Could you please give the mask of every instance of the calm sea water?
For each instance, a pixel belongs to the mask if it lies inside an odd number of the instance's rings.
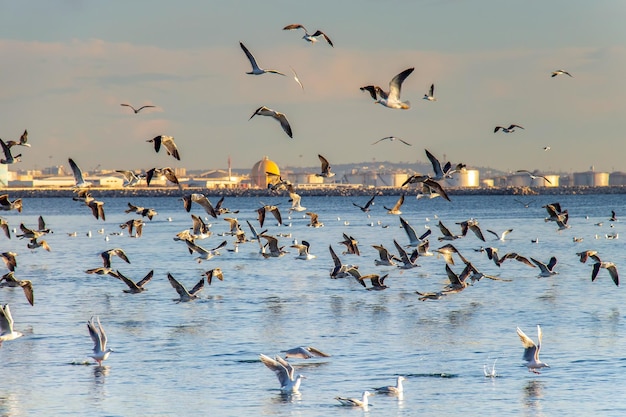
[[[626,267],[623,245],[626,205],[621,195],[523,197],[534,202],[526,209],[511,196],[453,196],[453,202],[407,198],[402,215],[419,231],[432,226],[431,249],[441,247],[435,216],[456,233],[461,229],[454,223],[476,217],[484,231],[514,229],[504,243],[489,235],[484,243],[471,234],[452,243],[483,272],[510,279],[511,283],[484,279],[462,292],[437,301],[419,301],[415,291],[439,291],[446,283],[445,262],[438,257],[420,258],[421,267],[406,271],[373,265],[378,253],[370,245],[381,244],[393,250],[393,238],[402,244],[408,242],[397,216],[388,215],[382,205],[392,206],[396,197],[377,197],[369,216],[351,204],[365,204],[367,197],[303,197],[302,205],[317,213],[325,228],[310,229],[302,213],[293,213],[287,227],[278,227],[270,215],[266,223],[270,234],[291,233],[280,242],[288,247],[293,239],[310,241],[315,260],[295,260],[295,250],[279,259],[262,259],[257,242],[242,244],[237,253],[222,250],[222,255],[198,264],[183,243],[171,240],[174,235],[192,224],[177,198],[104,199],[107,221],[97,221],[83,204],[67,199],[26,199],[23,213],[2,213],[13,229],[21,222],[34,228],[40,213],[54,233],[46,237],[53,252],[27,250],[25,240],[0,238],[0,249],[19,252],[16,277],[34,281],[36,306],[29,306],[20,289],[0,288],[0,302],[10,304],[17,329],[26,335],[0,348],[0,416],[62,415],[97,416],[219,415],[326,416],[331,414],[397,416],[494,415],[623,415],[626,411],[626,398],[618,394],[626,383],[626,326],[623,288],[615,287],[605,269],[593,284],[590,265],[579,263],[576,252],[595,248],[603,259]],[[297,345],[312,345],[333,355],[325,360],[293,361],[305,377],[300,395],[282,396],[276,376],[257,359],[260,352],[272,356]],[[357,263],[363,273],[389,273],[386,291],[367,291],[352,279],[330,279],[329,243],[340,254],[343,231],[359,239],[362,256],[339,255],[346,263]],[[124,294],[125,284],[111,277],[84,274],[84,270],[102,265],[99,252],[115,247],[123,247],[131,261],[129,265],[114,257],[113,266],[136,281],[153,268],[155,275],[143,294]],[[481,246],[498,246],[501,254],[513,251],[545,261],[556,255],[559,275],[537,279],[538,270],[510,260],[499,269],[482,253],[473,251]],[[190,288],[204,271],[220,266],[226,278],[204,288],[201,300],[180,304],[165,275],[169,272]],[[364,390],[393,383],[399,374],[406,377],[404,398],[373,396],[368,412],[340,406],[334,396],[359,397]],[[85,323],[93,315],[99,315],[114,351],[103,367],[77,365],[90,357],[92,345]],[[522,346],[515,330],[517,325],[536,341],[536,324],[544,330],[541,358],[552,367],[537,375],[528,372],[522,362]],[[160,214],[147,223],[140,239],[105,234],[120,231],[119,224],[137,216],[123,213],[127,202],[156,209]],[[225,206],[235,210],[247,233],[246,218],[258,227],[255,210],[260,204],[257,198],[226,198]],[[542,205],[556,201],[569,210],[571,229],[558,233],[554,222],[545,223]],[[228,228],[227,221],[211,219],[214,236],[198,243],[209,248],[230,237],[217,236]],[[287,218],[287,197],[267,197],[263,203],[278,203]],[[495,363],[498,378],[485,378],[482,366]],[[611,209],[624,216],[624,222],[609,223]],[[623,239],[605,239],[608,233],[623,233]],[[198,205],[191,212],[203,214]],[[585,239],[575,244],[573,236]]]

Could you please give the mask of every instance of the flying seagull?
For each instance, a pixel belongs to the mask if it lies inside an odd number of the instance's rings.
[[[2,148],[4,155],[4,159],[0,159],[0,163],[5,164],[11,164],[22,161],[21,160],[21,154],[20,154],[13,156],[11,152],[10,148],[1,138],[0,140],[0,144]]]
[[[0,305],[0,348],[3,342],[13,340],[23,336],[22,332],[14,331],[13,326],[14,321],[11,314],[8,303],[4,305]]]
[[[424,95],[423,99],[430,101],[437,101],[437,99],[434,95],[434,84],[431,84],[429,91],[429,92]]]
[[[568,75],[569,77],[573,77],[570,73],[564,70],[560,69],[560,70],[553,71],[551,74],[551,77],[555,77],[559,75]]]
[[[500,130],[505,133],[510,133],[514,132],[516,128],[524,129],[523,127],[515,124],[512,124],[508,127],[496,126],[494,129],[494,133],[498,132]]]
[[[147,108],[153,108],[157,106],[152,105],[144,105],[138,108],[134,108],[132,105],[124,103],[123,103],[119,105],[131,108],[134,112],[136,114],[138,114],[142,109]]]
[[[100,322],[99,317],[96,317],[98,327],[96,327],[93,316],[87,324],[90,335],[94,343],[93,352],[92,358],[95,359],[99,366],[102,366],[102,362],[108,358],[110,354],[113,350],[106,347],[107,341],[107,337],[102,326]]]
[[[523,345],[524,349],[523,359],[527,362],[526,365],[530,371],[539,374],[538,369],[546,367],[549,367],[549,365],[540,361],[539,354],[541,346],[542,336],[542,332],[541,327],[537,324],[538,338],[536,345],[518,326],[517,333],[521,340]]]
[[[313,44],[318,41],[318,36],[322,36],[332,48],[334,46],[331,40],[325,33],[318,29],[314,34],[310,35],[304,26],[300,24],[291,24],[284,27],[283,30],[290,30],[303,29],[306,34],[302,38]]]
[[[532,180],[540,178],[546,181],[547,183],[552,184],[550,180],[547,177],[539,175],[536,175],[531,172],[527,170],[518,170],[515,172],[520,173],[525,173],[529,175]]]
[[[19,141],[20,142],[11,140],[6,142],[7,146],[10,148],[17,145],[21,146],[30,147],[31,147],[31,145],[27,143],[28,135],[28,133],[26,129],[20,137]]]
[[[188,302],[199,298],[198,293],[203,289],[204,285],[204,275],[200,280],[192,289],[193,290],[189,291],[178,281],[168,272],[167,276],[170,283],[179,295],[179,299],[175,299],[174,301],[183,302]]]
[[[400,99],[401,87],[403,82],[414,70],[414,68],[409,68],[393,77],[389,84],[389,92],[384,91],[378,86],[370,85],[359,88],[363,91],[368,91],[375,102],[387,107],[397,109],[410,109],[410,101],[402,102]]]
[[[397,141],[401,142],[404,144],[408,146],[412,146],[411,144],[407,142],[400,138],[393,136],[389,136],[380,139],[371,144],[374,145],[382,141],[387,140],[392,141],[390,142]]]
[[[321,155],[318,154],[318,157],[321,163],[321,173],[317,173],[314,175],[321,177],[329,178],[334,176],[336,174],[332,172],[331,171],[331,167],[327,159]]]
[[[175,159],[180,160],[180,156],[176,145],[172,136],[160,135],[153,138],[154,139],[147,140],[147,142],[153,142],[155,151],[158,153],[162,144],[165,147],[168,155],[172,155]]]
[[[304,87],[297,74],[295,70],[291,67],[290,67],[293,74],[293,77],[295,81],[299,84],[302,90],[304,90]]]
[[[312,346],[300,346],[293,348],[281,352],[285,353],[285,358],[291,358],[308,359],[318,357],[329,357],[332,355],[327,354]]]
[[[255,111],[249,119],[250,121],[255,115],[270,116],[275,119],[280,123],[282,128],[289,137],[293,139],[292,131],[291,127],[285,115],[285,114],[276,111],[265,106],[262,106],[255,110]]]
[[[272,73],[282,75],[286,75],[276,70],[271,69],[267,70],[259,67],[254,56],[250,52],[244,44],[240,41],[240,46],[246,55],[252,67],[252,71],[245,73],[251,75],[261,75],[267,73]]]
[[[305,378],[302,374],[295,377],[295,368],[285,360],[278,356],[273,359],[263,354],[260,354],[260,359],[266,367],[267,367],[275,373],[281,385],[281,391],[285,392],[298,393],[302,379]]]
[[[68,161],[73,173],[73,175],[75,179],[76,184],[75,185],[76,188],[85,188],[91,186],[91,183],[84,180],[82,171],[78,165],[76,164],[72,158],[69,158]]]

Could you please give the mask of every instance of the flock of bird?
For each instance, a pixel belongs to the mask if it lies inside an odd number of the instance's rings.
[[[379,243],[370,246],[379,253],[372,267],[386,267],[406,270],[419,267],[418,261],[436,255],[444,259],[444,269],[449,282],[437,292],[416,292],[420,300],[440,300],[463,291],[483,278],[502,281],[507,279],[481,273],[478,268],[450,242],[430,251],[430,228],[420,236],[404,217],[399,217],[399,226],[406,232],[407,241],[392,240],[396,253]],[[133,187],[145,180],[148,186],[153,178],[163,176],[181,189],[181,210],[190,211],[194,203],[214,220],[227,213],[230,217],[223,217],[230,227],[222,235],[234,238],[231,252],[237,252],[239,245],[249,242],[257,242],[262,258],[277,258],[289,253],[279,242],[280,234],[271,235],[267,229],[258,232],[249,219],[245,219],[250,233],[245,232],[235,215],[239,212],[222,207],[223,199],[214,206],[205,194],[184,194],[172,167],[156,167],[139,174],[131,170],[117,170],[125,177],[124,187]],[[305,359],[331,356],[316,348],[309,346],[290,349],[273,358],[260,353],[260,361],[277,375],[281,391],[298,393],[304,376],[295,374],[296,369],[287,359],[292,358]],[[432,174],[410,176],[402,186],[408,193],[417,183],[418,197],[451,199],[442,183],[464,169],[465,164],[441,163],[430,151],[424,150],[433,167]],[[330,244],[328,261],[331,279],[352,278],[368,291],[387,291],[391,269],[387,274],[367,273],[358,264],[344,264]],[[196,256],[197,262],[210,261],[228,246],[228,241],[224,240],[210,249],[201,246],[199,242],[213,235],[208,224],[199,216],[192,214],[192,225],[172,238],[185,244],[181,248]],[[144,292],[153,275],[152,271],[136,283],[111,266],[115,257],[130,263],[123,249],[116,247],[101,253],[102,265],[85,271],[89,274],[108,275],[126,284],[125,294],[137,294]],[[386,91],[378,85],[360,86],[377,103],[388,108],[406,110],[411,107],[410,102],[401,100],[401,86],[415,70],[411,66],[393,77]],[[499,268],[509,259],[540,270],[538,277],[549,277],[556,274],[557,257],[553,256],[546,262],[514,252],[499,255],[496,246],[481,247],[476,251],[482,253]],[[290,202],[289,213],[306,212],[311,230],[324,227],[317,213],[302,206],[302,198],[297,193],[297,186],[282,178],[268,174],[271,178],[268,194],[272,196],[287,194]],[[93,197],[91,188],[77,162],[68,158],[75,180],[75,200],[86,204],[95,219],[105,221],[104,202]],[[169,272],[166,277],[177,294],[176,302],[190,302],[199,298],[205,284],[210,285],[213,278],[224,280],[221,268],[211,268],[190,290]],[[108,338],[98,316],[92,316],[87,323],[88,332],[94,344],[92,357],[100,367],[113,351],[107,347]],[[541,327],[537,325],[538,337],[536,344],[518,327],[517,332],[524,349],[523,357],[529,370],[536,373],[548,366],[539,359],[542,336]],[[15,278],[15,252],[4,252],[2,257],[9,271],[0,280],[0,287],[22,287],[29,304],[35,305],[33,282]],[[487,242],[478,220],[471,218],[458,224],[461,230],[455,234],[440,220],[437,225],[441,234],[436,240],[449,242],[467,237],[469,231],[482,242]],[[367,408],[369,396],[373,394],[402,395],[404,376],[397,376],[396,385],[365,390],[360,398],[335,397],[343,405]],[[154,208],[144,208],[129,203],[127,213],[141,216],[119,225],[132,237],[141,238],[146,216],[150,222],[158,213]],[[590,250],[578,253],[581,262],[594,261],[591,278],[594,282],[602,268],[607,270],[616,286],[620,283],[615,263],[600,260],[598,253]],[[40,247],[51,250],[46,241],[40,238],[51,232],[41,217],[37,230],[20,224],[21,234],[15,237],[29,239],[28,248],[34,250]],[[24,335],[15,329],[9,305],[0,305],[0,345]],[[570,228],[568,212],[556,202],[545,206],[548,215],[545,222],[556,222],[559,231]],[[285,114],[260,105],[249,118],[268,116],[277,120],[286,134],[293,139],[293,130]],[[22,154],[12,155],[14,146],[30,147],[25,130],[19,141],[0,142],[4,155],[0,163],[9,164],[19,162]],[[172,136],[159,135],[149,140],[157,154],[163,147],[175,160],[181,160],[181,154]],[[268,211],[280,226],[284,221],[278,205],[262,204],[256,211],[256,221],[263,230]],[[286,75],[278,70],[261,68],[251,51],[240,41],[240,46],[251,65],[250,75]],[[313,44],[322,38],[329,46],[335,47],[330,37],[319,29],[311,34],[301,24],[290,24],[283,30],[304,30],[303,39]],[[297,250],[296,259],[309,261],[319,257],[313,254],[309,240],[293,241],[290,247]],[[361,253],[358,240],[344,232],[342,244],[346,249],[341,255],[357,259]],[[10,201],[7,194],[0,197],[0,210],[22,210],[22,199]],[[320,177],[329,178],[335,175],[327,158],[320,154]],[[401,216],[405,195],[403,191],[394,207],[384,207],[389,215]],[[352,202],[365,216],[371,211],[377,194],[373,194],[364,204]],[[496,126],[494,132],[512,133],[524,127],[516,124]],[[486,230],[500,242],[504,242],[513,229],[500,232]],[[389,136],[376,141],[373,145],[385,141],[397,141],[407,146],[412,144],[394,136]],[[435,102],[435,85],[431,84],[423,99]],[[8,222],[1,218],[0,223],[7,237],[11,238]],[[137,108],[122,102],[136,114],[153,105],[145,105]],[[455,258],[465,265],[460,273],[454,272]],[[552,77],[571,74],[563,70],[552,72]],[[519,170],[535,178],[540,177],[528,171]],[[301,83],[294,71],[294,78],[302,88]],[[487,376],[494,376],[495,370]]]

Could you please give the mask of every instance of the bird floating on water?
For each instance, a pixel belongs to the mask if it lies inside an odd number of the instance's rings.
[[[281,385],[280,390],[286,393],[297,393],[301,384],[303,378],[306,378],[302,375],[295,376],[295,370],[293,366],[279,356],[277,356],[273,359],[261,353],[259,356],[263,364],[275,373]]]

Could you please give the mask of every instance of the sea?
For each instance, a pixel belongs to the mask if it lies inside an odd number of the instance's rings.
[[[409,242],[397,215],[386,214],[399,196],[377,196],[368,213],[359,209],[370,197],[303,197],[301,204],[317,214],[324,227],[312,228],[304,211],[289,213],[288,197],[226,197],[223,206],[237,212],[208,219],[213,236],[196,242],[207,250],[227,241],[220,255],[200,263],[174,235],[191,226],[191,214],[208,216],[196,203],[189,214],[178,197],[104,197],[106,221],[95,219],[86,205],[68,198],[24,198],[24,212],[2,212],[13,231],[10,240],[0,234],[0,250],[18,252],[15,277],[33,282],[36,304],[28,305],[21,288],[0,288],[0,303],[10,305],[15,328],[25,336],[2,344],[0,351],[0,416],[326,416],[330,415],[413,416],[573,416],[626,415],[626,295],[603,268],[592,283],[592,262],[580,263],[578,252],[595,249],[601,259],[626,269],[626,203],[623,195],[554,195],[548,196],[468,195],[419,200],[408,193],[401,214],[419,233],[431,228],[430,251],[451,243],[482,272],[501,279],[482,278],[461,292],[422,302],[416,292],[439,292],[449,283],[443,257],[419,257],[419,267],[407,270],[374,264],[379,254],[371,245],[383,245],[395,254],[394,239],[403,246]],[[295,346],[315,346],[331,357],[288,360],[304,378],[298,394],[282,394],[277,376],[259,361],[260,353],[274,357]],[[249,238],[248,220],[258,230],[266,229],[290,252],[279,258],[262,258],[257,241],[234,246],[225,217],[236,217]],[[131,263],[114,256],[111,266],[137,282],[153,269],[154,276],[142,294],[127,294],[125,283],[111,276],[87,275],[85,270],[102,266],[101,251],[122,247]],[[331,279],[331,245],[345,264],[357,264],[362,274],[387,274],[385,291],[369,291],[353,278]],[[497,247],[500,255],[512,252],[547,263],[552,256],[557,257],[556,275],[538,278],[539,270],[509,259],[498,268],[480,248]],[[180,303],[166,276],[169,272],[189,289],[212,268],[221,268],[225,279],[206,284],[197,301]],[[517,326],[536,342],[538,324],[543,332],[540,359],[550,365],[536,374],[526,370]],[[86,324],[93,315],[99,317],[113,352],[100,368],[90,357],[93,345]],[[363,391],[395,383],[397,376],[405,376],[403,396],[372,395],[367,409],[342,406],[335,396],[360,398]],[[40,215],[53,232],[44,237],[52,251],[27,249],[28,240],[18,238],[20,223],[35,229]],[[125,212],[128,203],[157,210],[158,216],[146,221],[141,238],[132,238],[119,225],[139,215]],[[460,235],[460,222],[476,218],[487,241],[481,241],[470,231],[464,238],[441,242],[438,221]],[[568,211],[570,228],[560,231],[542,206],[557,202]],[[281,227],[269,213],[261,229],[255,211],[264,204],[277,204],[284,220]],[[297,259],[293,242],[307,241],[316,258],[306,261]],[[358,239],[361,255],[343,254],[343,233]],[[500,232],[513,229],[502,242],[486,230]],[[452,271],[460,273],[464,265],[456,256]],[[614,209],[618,221],[609,220]],[[495,367],[494,377],[484,375]]]

